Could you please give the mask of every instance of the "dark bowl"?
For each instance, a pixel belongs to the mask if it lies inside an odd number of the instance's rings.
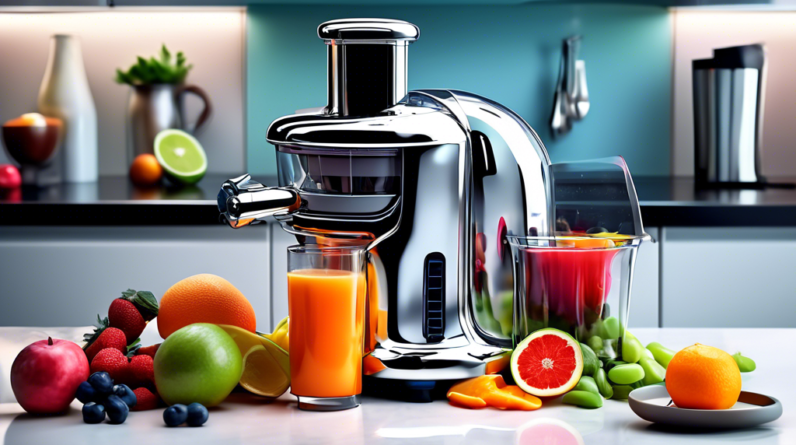
[[[60,144],[61,131],[62,125],[60,119],[50,118],[45,118],[46,126],[36,126],[28,124],[29,121],[22,118],[18,118],[8,121],[2,128],[2,134],[4,145],[10,157],[22,165],[42,165],[47,163],[56,152]]]

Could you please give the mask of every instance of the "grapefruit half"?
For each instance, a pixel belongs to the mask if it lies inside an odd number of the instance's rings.
[[[561,395],[573,388],[578,382],[582,374],[583,366],[582,353],[578,342],[567,333],[553,328],[537,330],[524,339],[515,349],[511,358],[511,369],[515,382],[527,393],[540,397],[549,397]]]

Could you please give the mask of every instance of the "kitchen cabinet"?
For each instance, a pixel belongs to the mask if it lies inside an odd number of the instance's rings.
[[[662,234],[662,327],[796,327],[796,275],[793,268],[796,263],[796,228],[665,228]]]
[[[659,323],[659,254],[660,250],[659,231],[657,227],[645,227],[645,231],[652,237],[651,241],[642,243],[639,248],[636,260],[633,280],[632,284],[629,321],[628,326],[632,328],[643,327],[658,327]]]
[[[288,0],[0,0],[0,7],[74,7],[145,6],[174,6],[178,7],[215,6],[278,5],[289,5],[295,3]],[[627,5],[651,5],[675,7],[709,7],[714,8],[724,6],[730,8],[740,6],[762,9],[774,9],[793,4],[792,0],[626,0],[619,3]],[[316,0],[305,3],[319,5],[462,5],[476,5],[480,4],[499,5],[516,5],[528,3],[551,3],[556,0],[433,0],[389,1],[385,2],[373,0]],[[582,0],[564,0],[557,3],[589,3]]]
[[[0,326],[83,326],[95,323],[97,314],[105,317],[110,302],[128,288],[150,290],[160,299],[168,288],[179,280],[198,273],[216,274],[232,282],[251,302],[258,317],[258,330],[270,333],[270,232],[268,226],[259,226],[237,231],[219,225],[195,227],[178,226],[174,227],[5,227],[0,233],[0,256],[3,260],[0,275],[3,309],[0,313]]]

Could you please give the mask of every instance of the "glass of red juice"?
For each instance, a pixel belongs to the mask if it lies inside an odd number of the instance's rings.
[[[614,358],[622,358],[617,339],[623,337],[628,318],[633,269],[638,247],[643,237],[615,235],[597,237],[583,236],[531,237],[511,236],[507,237],[512,248],[514,288],[514,313],[513,336],[515,345],[536,330],[551,327],[568,332],[582,343],[586,343],[593,337],[600,337],[590,343],[599,346],[595,352],[599,355]]]

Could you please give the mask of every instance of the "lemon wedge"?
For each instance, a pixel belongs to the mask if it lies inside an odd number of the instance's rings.
[[[283,394],[290,387],[290,366],[288,353],[272,340],[263,336],[235,326],[227,325],[218,325],[230,335],[238,346],[243,358],[243,371],[240,381],[241,386],[255,394],[267,397],[276,398]]]
[[[274,352],[262,345],[258,345],[249,350],[243,360],[243,371],[240,382],[241,386],[253,393],[262,396],[276,398],[286,392],[290,385],[289,367],[286,373],[279,363],[278,352],[276,358]],[[285,352],[279,348],[282,353]],[[279,347],[274,344],[277,349]]]

